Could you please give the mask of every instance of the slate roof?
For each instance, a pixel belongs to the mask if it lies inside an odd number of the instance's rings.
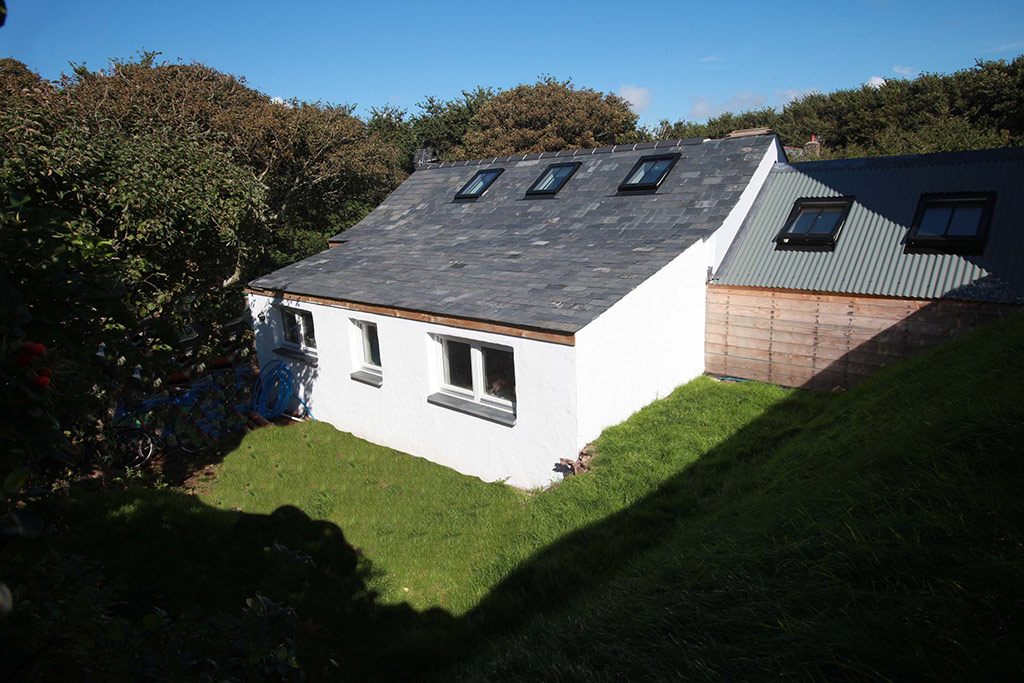
[[[714,232],[730,212],[775,139],[774,134],[722,140],[684,140],[431,165],[410,175],[384,202],[350,230],[331,238],[344,243],[250,282],[252,287],[493,322],[533,329],[575,333],[692,244]],[[675,151],[682,156],[655,194],[628,194],[616,190],[640,156]],[[581,160],[582,166],[554,198],[527,198],[524,193],[550,163]],[[478,200],[457,202],[452,197],[479,169],[506,169]]]
[[[775,165],[712,282],[720,284],[915,298],[943,298],[1024,304],[1024,148],[1014,148]],[[910,229],[922,193],[996,192],[993,213],[983,254],[904,253],[904,241]],[[802,197],[854,196],[853,204],[833,251],[821,251],[776,249],[774,239],[785,223],[796,200]]]

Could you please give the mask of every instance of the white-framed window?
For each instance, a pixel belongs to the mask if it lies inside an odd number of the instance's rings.
[[[510,413],[515,413],[516,392],[514,354],[511,348],[470,340],[440,337],[442,370],[440,391],[443,393],[484,405],[504,410]]]
[[[316,353],[316,340],[312,313],[309,311],[285,307],[278,307],[283,325],[283,338],[284,346],[290,348],[308,353]]]
[[[354,364],[357,370],[350,375],[353,379],[377,386],[381,386],[383,374],[377,324],[369,321],[352,319],[355,330],[353,349],[354,349]]]

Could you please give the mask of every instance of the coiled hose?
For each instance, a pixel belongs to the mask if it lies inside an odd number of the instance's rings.
[[[253,408],[264,419],[270,420],[280,416],[287,408],[294,396],[304,408],[308,416],[315,421],[314,417],[307,404],[293,392],[293,377],[289,368],[280,360],[275,360],[262,367],[253,390]]]

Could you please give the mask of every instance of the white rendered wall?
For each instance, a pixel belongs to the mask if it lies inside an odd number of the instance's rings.
[[[504,480],[513,485],[527,488],[544,485],[560,477],[553,467],[561,458],[571,458],[605,428],[628,418],[634,412],[704,372],[705,283],[709,266],[717,269],[774,163],[786,157],[776,138],[732,211],[713,236],[692,246],[577,333],[575,347],[358,312],[334,306],[282,301],[285,306],[312,311],[319,349],[317,368],[273,353],[284,342],[280,319],[271,309],[272,298],[249,294],[250,309],[257,327],[257,349],[261,366],[278,357],[289,365],[296,377],[297,391],[317,418],[369,441],[419,456],[488,481]],[[440,356],[432,333],[510,347],[514,350],[517,397],[517,423],[510,427],[426,402],[440,385]],[[380,388],[352,380],[350,374],[358,368],[354,319],[377,323],[384,380]]]
[[[553,468],[560,458],[575,457],[577,443],[574,347],[348,310],[340,307],[289,301],[278,302],[292,308],[308,310],[313,313],[318,349],[318,364],[316,369],[273,353],[283,340],[280,318],[272,309],[272,298],[249,294],[249,305],[257,330],[257,349],[261,366],[278,357],[289,365],[314,416],[358,437],[420,457],[488,481],[504,480],[513,485],[528,488],[545,485],[561,476]],[[517,399],[516,425],[510,427],[427,402],[427,396],[437,391],[440,383],[440,357],[433,333],[513,348]],[[352,319],[377,323],[383,376],[381,388],[354,381],[349,375],[358,368],[356,350],[359,341]]]
[[[717,268],[728,249],[774,164],[786,158],[777,137],[759,164],[748,185],[720,228],[705,241],[696,243],[617,302],[576,334],[579,420],[576,447],[581,448],[594,439],[606,428],[624,420],[638,410],[704,372],[705,308],[708,267]]]
[[[599,435],[604,428],[619,423],[647,404],[670,393],[676,387],[703,373],[704,362],[705,285],[709,253],[706,243],[697,242],[576,334],[579,421],[577,447],[581,448]]]

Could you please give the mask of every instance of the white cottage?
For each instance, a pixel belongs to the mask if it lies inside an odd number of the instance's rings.
[[[602,431],[704,371],[705,287],[710,269],[717,268],[774,163],[785,159],[779,140],[770,133],[715,140],[694,139],[421,166],[360,224],[330,239],[331,249],[253,281],[247,289],[261,364],[281,358],[294,370],[298,393],[318,418],[367,440],[425,458],[488,481],[501,480],[520,487],[543,486],[560,476],[556,464],[573,457]]]

